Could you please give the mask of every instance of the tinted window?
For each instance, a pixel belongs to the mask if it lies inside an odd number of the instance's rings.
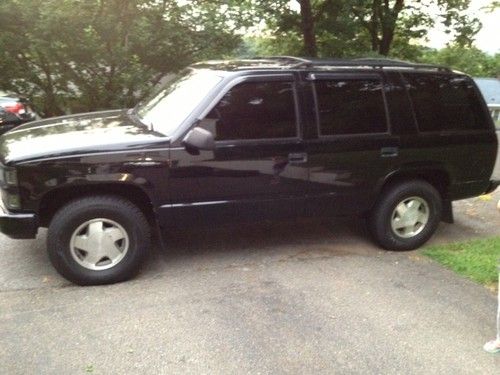
[[[407,87],[413,103],[414,110],[420,131],[467,130],[482,129],[488,127],[488,121],[482,109],[482,105],[470,79],[466,77],[437,74],[403,74],[407,82]]]
[[[138,115],[143,123],[166,135],[172,134],[190,114],[193,110],[214,88],[222,79],[212,71],[206,70],[195,70],[187,69],[178,76],[172,78],[158,91],[145,101],[136,107]]]
[[[231,89],[210,113],[208,117],[212,122],[205,120],[204,126],[214,133],[216,140],[262,139],[295,137],[297,134],[293,84],[289,82],[250,82],[240,84]]]
[[[320,132],[321,135],[342,135],[351,134],[382,133],[387,131],[387,127],[382,90],[382,82],[376,79],[339,80],[322,80],[315,83],[319,114]]]

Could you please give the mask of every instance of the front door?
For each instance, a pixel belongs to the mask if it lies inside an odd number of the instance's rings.
[[[184,225],[188,224],[243,221],[267,218],[278,218],[294,216],[303,214],[308,182],[307,159],[301,137],[296,85],[293,74],[281,74],[270,76],[247,77],[228,89],[222,98],[198,125],[212,132],[215,136],[216,146],[214,151],[200,151],[199,155],[193,155],[181,147],[171,149],[171,166],[169,180],[170,204],[162,207],[163,214],[170,224]]]

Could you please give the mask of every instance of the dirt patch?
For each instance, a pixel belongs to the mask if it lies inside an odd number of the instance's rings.
[[[480,238],[500,236],[500,211],[497,207],[500,197],[500,189],[497,190],[491,194],[465,200],[457,201],[453,203],[455,222],[454,224],[441,224],[436,234],[431,241],[431,243],[445,243],[462,241],[472,238]]]

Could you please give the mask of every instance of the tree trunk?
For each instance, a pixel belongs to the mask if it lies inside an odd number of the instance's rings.
[[[371,38],[372,51],[379,52],[380,43],[379,36],[379,29],[381,17],[381,9],[380,11],[381,4],[381,0],[373,0],[372,5],[372,11],[371,18],[369,24],[369,30]]]
[[[386,56],[389,54],[391,48],[395,33],[396,26],[396,22],[398,18],[400,13],[404,7],[404,0],[396,0],[392,9],[390,7],[389,0],[384,0],[383,9],[379,10],[378,14],[380,18],[381,32],[381,37],[379,45],[379,54]],[[381,4],[379,8],[382,8]]]
[[[382,38],[380,42],[379,47],[378,53],[384,56],[388,56],[392,43],[394,36],[394,29],[391,30],[389,29],[385,30],[383,30],[382,34]]]
[[[301,21],[301,26],[303,37],[304,47],[304,51],[308,57],[317,57],[317,47],[315,31],[315,23],[314,18],[312,13],[312,9],[311,0],[299,0],[300,5]]]

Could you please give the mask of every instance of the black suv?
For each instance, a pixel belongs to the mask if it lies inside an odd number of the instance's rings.
[[[133,110],[103,112],[62,117],[23,125],[0,138],[2,213],[0,217],[0,230],[12,238],[34,238],[39,227],[48,227],[47,246],[52,263],[63,276],[78,284],[100,284],[121,281],[134,275],[148,251],[152,234],[161,234],[170,228],[244,220],[275,219],[302,216],[327,217],[342,215],[358,215],[365,218],[375,241],[385,249],[406,250],[417,248],[429,239],[441,220],[453,222],[451,202],[491,191],[499,184],[491,179],[497,152],[497,137],[484,100],[470,77],[443,67],[415,64],[389,60],[310,60],[288,57],[250,60],[207,62],[194,65],[182,72]]]

